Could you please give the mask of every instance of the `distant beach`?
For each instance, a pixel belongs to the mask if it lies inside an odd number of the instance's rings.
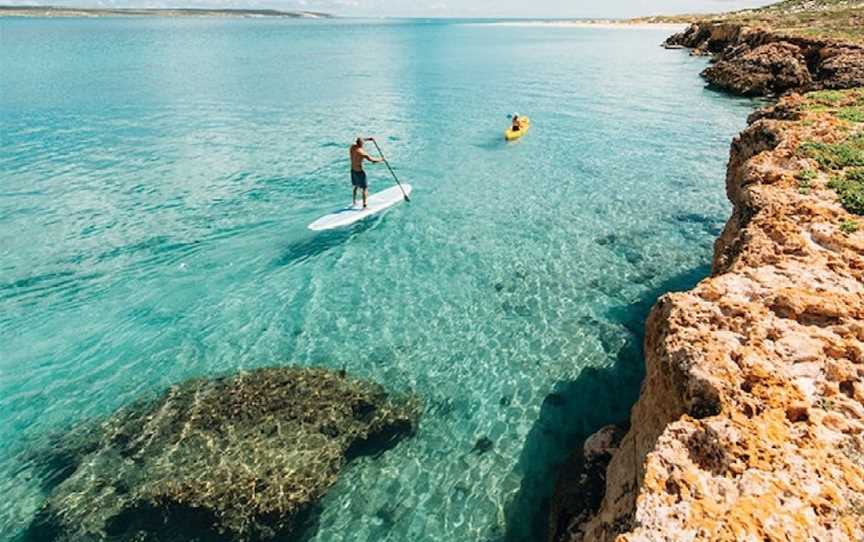
[[[556,27],[579,28],[642,29],[663,29],[676,31],[686,27],[686,24],[643,22],[645,21],[632,22],[624,20],[540,20],[538,21],[505,21],[485,23],[477,23],[478,25],[520,27]]]
[[[49,6],[0,6],[0,17],[6,16],[11,17],[178,17],[243,17],[247,18],[262,17],[291,18],[329,18],[333,16],[325,13],[306,11],[286,11],[267,9],[220,9],[198,8],[80,8]]]

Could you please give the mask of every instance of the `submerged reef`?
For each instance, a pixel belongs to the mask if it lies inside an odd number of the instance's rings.
[[[563,516],[566,505],[555,507],[553,541],[713,541],[864,540],[864,229],[859,228],[864,160],[864,91],[846,90],[787,96],[776,105],[751,115],[748,128],[733,141],[727,176],[727,193],[735,209],[715,247],[712,275],[688,292],[662,295],[647,320],[645,348],[646,378],[631,414],[630,429],[619,443],[614,428],[590,440],[581,463],[562,473],[558,483],[592,491]],[[573,494],[565,487],[558,496]]]
[[[225,378],[192,380],[173,387],[159,399],[125,408],[102,422],[70,433],[50,452],[56,460],[66,462],[65,479],[57,483],[29,529],[29,540],[83,541],[111,539],[120,541],[265,540],[297,533],[314,518],[316,503],[335,482],[343,466],[354,457],[381,452],[414,432],[421,406],[412,396],[391,395],[381,386],[322,369],[270,368]]]

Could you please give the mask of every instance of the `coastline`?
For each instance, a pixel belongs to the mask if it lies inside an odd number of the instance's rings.
[[[505,21],[485,23],[468,23],[480,26],[530,27],[555,28],[591,28],[614,29],[654,29],[680,31],[686,28],[688,24],[680,23],[681,24],[659,22],[655,23],[651,22],[636,22],[607,20],[585,21]]]
[[[693,54],[714,55],[714,63],[702,74],[712,87],[750,96],[786,95],[774,106],[752,113],[747,128],[732,142],[726,182],[733,212],[716,243],[712,273],[691,291],[661,296],[646,322],[645,349],[646,376],[628,428],[607,427],[589,438],[560,473],[550,516],[550,541],[739,540],[864,540],[864,280],[864,223],[837,191],[838,181],[864,164],[864,59],[859,46],[834,40],[800,38],[724,23],[703,23],[667,40],[669,48],[691,48]],[[803,97],[793,92],[849,88],[812,93]],[[592,500],[573,496],[594,493]]]
[[[49,6],[0,6],[0,18],[5,17],[85,18],[124,17],[186,17],[199,18],[208,17],[241,18],[274,18],[311,19],[332,18],[333,16],[325,13],[306,11],[286,11],[267,9],[221,9],[199,8],[80,8]]]
[[[712,64],[701,73],[706,81],[715,88],[746,96],[780,96],[790,92],[804,92],[827,89],[846,89],[864,86],[864,45],[828,38],[795,36],[762,28],[753,28],[722,22],[694,23],[684,32],[671,36],[663,45],[668,48],[687,48],[691,55],[712,56]]]
[[[864,221],[847,209],[835,183],[857,164],[854,152],[842,156],[834,150],[864,135],[864,93],[831,90],[805,96],[786,95],[775,106],[756,111],[732,145],[726,183],[734,210],[716,244],[711,275],[686,292],[662,295],[646,324],[645,361],[649,370],[628,427],[606,427],[590,437],[576,454],[600,500],[583,506],[577,519],[555,506],[552,531],[555,540],[678,540],[803,539],[864,540],[864,348]],[[695,26],[690,36],[666,41],[669,48],[691,47],[694,54],[715,55],[716,62],[704,74],[710,84],[736,93],[768,96],[844,85],[858,54],[842,43],[791,39],[763,32],[743,33],[740,28]],[[663,27],[659,25],[564,21],[524,25],[626,29]],[[498,453],[491,439],[482,437],[468,455]],[[548,405],[560,408],[560,395],[552,394]],[[285,456],[279,445],[272,457]],[[283,264],[298,252],[292,247]],[[574,468],[577,490],[581,473]]]

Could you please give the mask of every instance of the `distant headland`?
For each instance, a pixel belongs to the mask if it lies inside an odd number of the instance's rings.
[[[333,18],[331,14],[309,11],[285,11],[270,9],[221,9],[199,8],[87,8],[52,6],[6,6],[0,5],[0,17],[7,16],[32,17],[139,17],[143,16],[174,17],[245,17],[249,18],[258,17],[294,18]]]

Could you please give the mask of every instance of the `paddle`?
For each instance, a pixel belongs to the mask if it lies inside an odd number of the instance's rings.
[[[410,202],[409,198],[392,168],[387,160],[384,156],[382,151],[380,147],[375,139],[370,137],[371,138],[367,138],[368,141],[372,141],[376,148],[383,162],[384,162],[403,194],[405,201]]]

